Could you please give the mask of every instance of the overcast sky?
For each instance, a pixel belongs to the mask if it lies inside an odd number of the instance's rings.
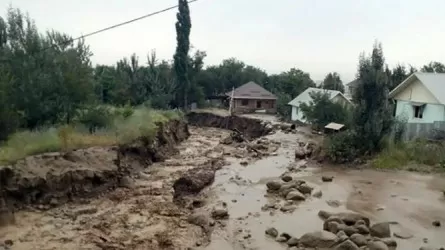
[[[445,62],[445,0],[251,0],[200,0],[190,5],[192,22],[191,42],[195,48],[207,51],[206,65],[219,64],[223,58],[235,57],[247,63],[261,68],[270,73],[277,73],[296,67],[310,73],[313,80],[321,80],[329,71],[338,71],[345,83],[354,77],[360,51],[370,51],[375,40],[382,42],[386,59],[389,64],[408,63],[418,67],[432,60]],[[40,0],[2,0],[0,6],[3,15],[10,4],[28,12],[35,21],[40,30],[54,29],[76,36],[83,34],[177,4],[177,0],[82,0],[76,1]],[[91,37],[86,40],[94,54],[93,63],[113,64],[120,58],[136,53],[144,62],[146,53],[155,48],[159,57],[165,59],[171,59],[176,46],[175,29],[175,11],[171,11]]]

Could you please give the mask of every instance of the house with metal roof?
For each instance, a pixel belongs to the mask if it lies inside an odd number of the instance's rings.
[[[292,107],[291,116],[291,120],[296,121],[307,123],[307,121],[303,113],[300,109],[300,105],[303,103],[310,105],[311,101],[313,101],[312,96],[311,98],[311,93],[325,93],[329,95],[331,101],[343,104],[344,105],[352,105],[352,102],[339,91],[318,88],[314,88],[310,87],[312,88],[308,88],[294,99],[287,104]]]
[[[251,81],[225,94],[230,97],[232,101],[232,109],[234,113],[250,113],[258,111],[263,111],[266,113],[277,113],[276,105],[277,97],[273,94],[256,83]]]
[[[445,73],[424,73],[416,72],[411,75],[405,80],[390,92],[389,97],[394,101],[395,107],[395,116],[397,117],[404,118],[409,123],[432,123],[440,121],[445,121]]]

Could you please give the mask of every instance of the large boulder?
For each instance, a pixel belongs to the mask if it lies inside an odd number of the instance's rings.
[[[215,169],[205,168],[203,169],[193,169],[186,172],[178,179],[174,182],[173,186],[174,192],[174,198],[178,198],[185,195],[193,195],[199,193],[203,189],[213,183],[215,176]]]
[[[355,243],[350,240],[346,240],[335,247],[334,250],[358,250],[360,249]]]
[[[271,228],[267,228],[265,232],[265,234],[270,236],[274,238],[276,238],[277,237],[279,233],[277,229],[273,227],[269,227]]]
[[[281,182],[277,181],[270,181],[266,183],[266,185],[268,189],[268,190],[272,191],[276,191],[280,189],[282,185]]]
[[[388,246],[384,243],[381,241],[373,241],[369,242],[367,246],[369,250],[389,250]]]
[[[300,185],[297,188],[297,190],[301,192],[303,194],[311,194],[313,190],[313,188],[308,185],[304,183]]]
[[[387,238],[391,237],[390,225],[391,224],[387,222],[383,222],[381,223],[377,223],[371,226],[370,231],[371,236],[377,237],[380,238]]]
[[[286,200],[303,201],[305,200],[305,196],[301,193],[298,191],[297,190],[289,192],[286,196]]]
[[[363,246],[367,245],[367,241],[366,237],[360,234],[354,234],[350,236],[350,240],[356,244],[356,245],[360,247]]]
[[[331,247],[337,242],[338,238],[336,235],[330,232],[326,231],[316,231],[318,232],[307,233],[303,235],[300,239],[300,243],[305,247],[320,248],[329,248]]]

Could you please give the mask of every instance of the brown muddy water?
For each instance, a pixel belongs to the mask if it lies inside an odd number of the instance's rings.
[[[428,244],[436,248],[445,247],[445,200],[441,190],[445,189],[445,179],[437,176],[398,172],[382,172],[371,170],[352,170],[311,165],[290,174],[295,178],[304,180],[324,194],[321,198],[309,198],[299,204],[293,213],[262,211],[261,207],[275,199],[266,197],[266,182],[277,178],[291,166],[295,165],[294,152],[297,140],[306,140],[309,135],[302,132],[296,134],[279,132],[266,137],[282,143],[275,155],[253,161],[245,167],[239,163],[245,159],[225,157],[230,163],[217,172],[214,184],[201,195],[208,203],[202,209],[208,211],[222,201],[227,202],[230,218],[226,221],[218,221],[208,244],[203,240],[206,236],[199,227],[186,223],[190,211],[181,210],[172,201],[172,183],[187,169],[199,167],[214,158],[221,157],[225,152],[238,150],[218,144],[220,140],[228,135],[228,131],[217,129],[192,127],[191,138],[177,146],[181,153],[162,163],[157,163],[132,178],[131,188],[121,188],[97,198],[68,204],[45,211],[29,210],[16,213],[16,225],[0,228],[0,244],[5,240],[10,240],[14,243],[11,249],[170,249],[236,250],[241,249],[286,249],[286,245],[281,245],[265,235],[266,227],[276,227],[280,233],[285,232],[297,237],[309,232],[322,230],[323,221],[316,215],[321,210],[336,212],[350,210],[364,214],[374,222],[389,221],[399,223],[391,226],[392,231],[413,234],[410,240],[397,239],[398,249],[417,249]],[[334,176],[334,182],[324,183],[320,180],[323,175]],[[442,227],[436,228],[431,225],[434,220],[442,221]],[[326,203],[334,199],[339,206],[333,208]],[[198,241],[203,246],[192,248]]]
[[[303,179],[317,190],[321,190],[323,195],[320,199],[312,197],[298,204],[297,209],[292,213],[262,211],[261,207],[271,201],[266,196],[266,182],[281,175],[289,165],[295,164],[293,152],[296,140],[305,138],[300,134],[286,134],[279,132],[268,137],[283,143],[276,156],[265,158],[245,167],[241,166],[235,161],[218,172],[216,180],[210,192],[216,201],[225,201],[228,205],[230,217],[227,223],[213,233],[211,244],[203,249],[213,250],[240,249],[287,249],[285,244],[281,245],[273,239],[265,236],[265,230],[269,227],[275,227],[280,233],[285,232],[298,238],[305,233],[322,230],[323,221],[316,214],[321,210],[336,212],[354,211],[368,216],[372,222],[396,222],[391,227],[392,233],[402,232],[406,234],[412,234],[413,238],[406,240],[396,239],[398,245],[397,249],[418,249],[422,246],[432,246],[437,248],[445,246],[445,227],[434,228],[432,222],[438,220],[445,223],[445,200],[442,192],[445,188],[445,179],[437,176],[425,175],[403,172],[382,172],[369,169],[361,170],[344,169],[315,166],[311,166],[299,172],[292,174],[293,178]],[[325,183],[320,178],[324,176],[334,176],[334,181]],[[339,207],[330,207],[326,201],[336,201]]]

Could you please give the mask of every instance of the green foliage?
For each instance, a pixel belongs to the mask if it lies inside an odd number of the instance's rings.
[[[428,64],[423,66],[421,69],[422,72],[437,73],[445,73],[445,65],[443,63],[434,61]]]
[[[104,128],[108,125],[109,125],[112,119],[112,114],[110,110],[105,106],[89,106],[79,112],[78,119],[80,123],[86,126],[91,134],[95,132],[98,128]]]
[[[416,140],[406,143],[402,143],[392,144],[381,152],[372,162],[373,167],[388,169],[399,169],[404,168],[412,164],[420,164],[442,168],[445,161],[445,145],[443,142],[439,143],[435,142],[429,142],[425,140]]]
[[[352,130],[348,130],[330,135],[325,143],[325,148],[327,156],[334,162],[339,163],[351,162],[357,157],[359,153],[357,145],[357,139],[358,135]]]
[[[177,91],[178,99],[183,100],[182,105],[187,110],[188,104],[188,99],[189,91],[191,90],[189,76],[189,57],[188,55],[190,47],[190,41],[189,39],[191,27],[190,13],[188,4],[187,0],[178,0],[179,12],[178,10],[177,17],[176,29],[177,37],[177,46],[176,51],[174,57],[174,68],[176,77],[177,85],[178,93]]]
[[[289,95],[284,93],[279,93],[277,96],[277,114],[286,119],[290,119],[291,117],[291,106],[288,105],[288,104],[292,99],[293,98]]]
[[[329,93],[313,92],[309,94],[312,99],[309,104],[303,103],[300,106],[300,108],[306,118],[307,121],[313,125],[316,129],[321,129],[325,126],[331,122],[349,125],[349,112],[348,108],[340,103],[335,103],[331,101]]]
[[[335,72],[331,73],[329,73],[325,78],[323,82],[321,87],[324,89],[335,90],[339,91],[342,93],[346,92],[345,91],[345,88],[339,74]]]
[[[380,44],[375,44],[371,56],[367,58],[363,53],[360,58],[358,72],[358,77],[360,81],[353,96],[354,101],[357,105],[353,117],[353,127],[357,135],[361,136],[356,140],[361,141],[360,146],[361,153],[368,153],[380,150],[382,145],[382,139],[390,133],[393,120],[391,107],[389,103],[388,94],[388,88],[389,82],[388,75],[385,73],[383,51]]]

